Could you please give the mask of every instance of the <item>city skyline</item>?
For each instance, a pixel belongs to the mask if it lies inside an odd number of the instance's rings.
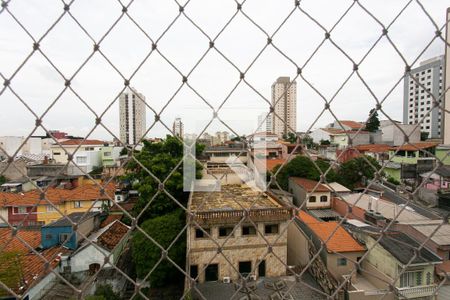
[[[288,76],[296,79],[300,93],[297,103],[298,116],[297,131],[305,131],[333,121],[334,117],[328,111],[321,115],[325,101],[312,88],[318,89],[328,101],[352,71],[353,65],[330,42],[325,43],[303,69],[299,78],[295,66],[270,46],[256,61],[245,75],[246,85],[242,81],[218,113],[238,133],[252,133],[256,116],[269,110],[270,86],[278,76]],[[57,129],[85,137],[94,126],[96,117],[82,102],[81,97],[99,116],[120,93],[123,88],[123,79],[103,57],[96,54],[73,80],[70,87],[77,93],[67,90],[43,118],[43,125],[48,129]],[[239,73],[214,48],[187,79],[192,89],[184,85],[159,117],[169,129],[159,123],[149,131],[148,136],[164,136],[168,134],[173,120],[177,115],[185,120],[185,132],[198,132],[197,128],[205,126],[212,117],[212,111],[200,96],[217,109],[239,80]],[[11,82],[11,86],[38,115],[42,114],[64,88],[64,81],[43,56],[37,52]],[[401,16],[388,32],[392,40],[412,66],[416,67],[420,61],[443,54],[443,42],[437,39],[418,59],[420,52],[434,35],[435,29],[417,5],[413,2],[408,8],[408,13]],[[60,26],[41,42],[42,49],[66,77],[70,77],[92,50],[92,45],[84,34],[70,18],[63,18]],[[154,52],[129,83],[146,96],[147,104],[158,114],[182,83],[182,76],[168,64],[160,54]],[[104,54],[125,77],[129,77],[151,49],[142,33],[125,17],[100,45]],[[208,41],[185,18],[181,18],[158,44],[158,50],[184,74],[188,73],[207,49]],[[382,100],[404,73],[404,63],[389,43],[383,39],[359,67],[359,72],[378,98]],[[273,37],[273,43],[301,67],[323,39],[323,31],[304,15],[295,13],[283,29]],[[336,27],[330,37],[358,62],[381,34],[381,27],[357,6],[352,11],[352,18]],[[245,20],[239,19],[217,40],[216,47],[244,71],[267,41],[264,35]],[[334,99],[330,106],[337,114],[337,118],[364,121],[376,103],[371,94],[354,73],[344,88]],[[8,78],[27,54],[31,40],[10,19],[4,18],[4,42],[0,42],[5,54],[0,60],[2,75]],[[0,116],[5,124],[0,135],[26,135],[34,127],[35,119],[12,93],[6,90],[0,99],[18,113],[13,118],[4,112]],[[346,1],[329,4],[324,11],[320,3],[305,3],[304,9],[320,20],[326,28],[331,28],[340,13],[344,13]],[[253,17],[270,33],[275,30],[291,6],[283,3],[276,6],[280,13],[270,18],[265,17],[273,12],[273,7],[268,4],[248,7],[257,12]],[[94,26],[90,15],[101,2],[92,1],[88,9],[82,4],[74,3],[70,10],[91,33],[94,39],[99,39],[107,28]],[[403,92],[399,83],[383,104],[383,108],[393,119],[402,120]],[[17,17],[29,27],[33,35],[42,35],[45,25],[26,17],[40,7],[31,1],[27,6],[16,5]],[[118,103],[118,98],[102,117],[103,125],[119,138]],[[210,35],[217,34],[225,22],[227,14],[214,22],[205,19],[206,13],[214,10],[200,10],[195,17],[208,29]],[[151,5],[139,3],[130,6],[129,14],[145,25],[155,25],[144,17],[143,11],[151,11]],[[425,2],[425,7],[433,18],[444,24],[445,3]],[[153,12],[157,27],[145,28],[152,36],[161,34],[168,21]],[[387,25],[402,8],[402,4],[391,4],[392,12],[383,12],[381,21]],[[88,137],[112,140],[113,136],[101,125]],[[113,20],[120,12],[120,7],[102,7],[105,20]],[[232,42],[234,38],[248,50],[237,56]],[[226,129],[216,119],[206,131],[213,132]],[[366,4],[375,13],[383,9],[386,2]],[[56,10],[42,11],[42,16],[51,20],[60,12]],[[148,128],[153,122],[155,113],[147,106]],[[235,5],[223,3],[222,12],[233,11]],[[165,12],[177,12],[177,8],[168,4],[161,9]],[[147,46],[130,49],[130,42]],[[356,42],[350,36],[365,36]],[[296,35],[300,39],[285,39]],[[243,124],[242,119],[249,120],[248,125]],[[61,49],[62,43],[71,47]],[[199,121],[197,115],[205,119]]]

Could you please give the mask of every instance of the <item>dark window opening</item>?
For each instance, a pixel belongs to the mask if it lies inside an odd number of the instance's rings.
[[[250,225],[251,226],[243,226],[242,229],[242,235],[246,236],[247,235],[256,235],[256,228],[254,226]]]
[[[265,234],[277,234],[279,230],[278,231],[279,227],[278,224],[267,224],[269,225],[265,225]]]

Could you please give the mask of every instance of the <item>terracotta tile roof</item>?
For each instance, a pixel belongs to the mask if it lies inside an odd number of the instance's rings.
[[[68,201],[82,201],[103,200],[107,200],[109,195],[110,199],[114,199],[115,185],[111,183],[105,187],[105,195],[100,193],[101,188],[95,185],[84,185],[76,187],[72,189],[64,189],[52,187],[45,192],[46,197],[52,204],[61,204]],[[49,203],[45,200],[40,200],[40,190],[33,190],[25,193],[16,193],[0,192],[0,206],[6,207],[11,206],[32,206],[38,203],[44,205]]]
[[[301,211],[298,216],[300,220],[304,222],[319,239],[323,242],[327,241],[325,245],[329,253],[333,253],[352,252],[365,251],[365,247],[353,238],[339,223],[334,221],[326,222],[322,222],[316,219],[307,213],[303,211]]]
[[[361,123],[349,120],[340,120],[340,123],[345,126],[347,126],[353,129],[353,130],[357,130],[365,127],[365,125]]]
[[[105,227],[110,224],[117,220],[121,220],[121,219],[123,216],[123,214],[109,214],[106,219],[102,221],[102,223],[100,225],[101,228]]]
[[[334,128],[320,128],[323,130],[333,135],[333,134],[335,135],[346,134],[353,135],[357,133],[360,134],[369,134],[369,132],[364,130],[359,131],[346,130]]]
[[[18,229],[16,235],[12,237],[12,230],[9,228],[0,228],[0,252],[17,252],[26,253],[32,251],[19,239],[21,239],[34,249],[40,245],[41,241],[41,231],[39,230]]]
[[[439,144],[436,142],[417,142],[419,143],[414,143],[406,144],[402,146],[397,147],[393,147],[392,150],[414,151],[416,151],[435,147]]]
[[[356,149],[361,152],[366,152],[379,153],[386,152],[392,149],[392,146],[385,144],[364,144],[366,145],[361,145],[355,146]]]
[[[104,141],[98,140],[90,140],[88,139],[84,141],[81,139],[71,139],[67,140],[58,142],[63,146],[68,146],[73,145],[77,146],[81,144],[82,145],[104,145],[105,143]],[[59,144],[55,144],[53,145],[57,145]]]
[[[263,162],[259,160],[256,160],[255,163],[256,167],[260,170],[264,170],[264,166],[267,169],[265,170],[272,171],[277,165],[281,165],[287,160],[285,159],[267,159],[265,162],[265,166]]]
[[[129,230],[129,227],[119,221],[115,221],[110,227],[97,238],[97,243],[101,246],[111,251],[117,246]]]
[[[16,294],[22,295],[33,286],[42,280],[46,275],[50,273],[52,269],[56,268],[60,260],[60,256],[69,250],[59,247],[53,247],[43,251],[40,253],[44,259],[34,253],[22,254],[14,254],[14,252],[10,253],[14,259],[4,262],[0,266],[0,274],[5,274],[6,271],[10,275],[7,284]],[[46,269],[46,259],[49,263],[49,267]],[[0,295],[7,294],[6,291]]]
[[[330,191],[328,187],[313,180],[311,180],[304,178],[294,177],[290,177],[290,181],[291,180],[298,185],[302,187],[309,193],[314,191],[315,192],[328,192]]]

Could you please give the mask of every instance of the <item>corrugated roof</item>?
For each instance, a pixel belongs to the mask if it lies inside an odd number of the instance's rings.
[[[317,237],[323,242],[327,241],[325,244],[327,251],[331,253],[338,252],[338,253],[345,252],[357,252],[366,250],[364,246],[357,241],[337,222],[322,222],[302,210],[299,214],[299,219],[304,222]]]
[[[331,190],[326,186],[316,181],[298,177],[289,177],[290,181],[291,180],[298,185],[302,187],[309,193],[314,191],[315,192],[328,192]]]
[[[99,215],[99,212],[76,212],[70,214],[65,217],[61,217],[61,218],[49,224],[42,226],[45,227],[55,227],[68,226],[72,226],[72,222],[78,224],[96,216]]]
[[[418,254],[414,259],[415,251],[418,247],[419,249],[420,244],[407,235],[401,232],[391,232],[388,234],[383,235],[379,242],[380,245],[399,261],[403,264],[407,264],[411,261],[412,264],[428,263],[433,262],[438,262],[442,261],[438,256],[424,247],[419,250]]]

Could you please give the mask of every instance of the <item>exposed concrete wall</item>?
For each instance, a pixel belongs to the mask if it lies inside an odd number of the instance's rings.
[[[308,245],[308,241],[295,222],[291,222],[288,227],[287,260],[288,265],[295,266],[303,266],[307,265],[310,259],[309,256]]]
[[[327,267],[330,273],[339,281],[343,279],[342,275],[347,275],[351,273],[356,267],[355,263],[358,257],[362,257],[365,252],[345,252],[340,255],[333,253],[327,253]],[[346,265],[342,266],[338,265],[338,258],[346,258],[347,262]]]

